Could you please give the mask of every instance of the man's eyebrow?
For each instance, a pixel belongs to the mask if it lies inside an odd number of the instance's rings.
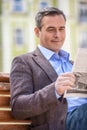
[[[49,28],[54,28],[56,27],[51,26],[46,27]],[[61,26],[58,28],[65,28],[65,26]]]
[[[54,28],[56,27],[50,26],[46,27],[49,28]]]

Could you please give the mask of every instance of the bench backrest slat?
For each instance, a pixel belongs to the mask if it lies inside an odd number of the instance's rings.
[[[13,117],[11,112],[10,101],[10,87],[9,74],[7,73],[0,73],[0,130],[27,130],[30,125],[31,125],[31,121],[29,120],[18,120]]]

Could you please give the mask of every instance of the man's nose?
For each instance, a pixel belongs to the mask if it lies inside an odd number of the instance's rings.
[[[55,37],[59,37],[60,36],[60,32],[59,31],[55,31],[54,37],[55,35]]]

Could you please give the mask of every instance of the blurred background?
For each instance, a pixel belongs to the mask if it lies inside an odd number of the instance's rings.
[[[34,30],[35,23],[34,19],[35,15],[38,10],[38,9],[43,8],[48,6],[52,6],[57,7],[62,10],[63,10],[67,18],[66,33],[66,38],[65,43],[63,47],[63,49],[67,50],[71,55],[71,59],[75,59],[76,52],[79,45],[80,44],[85,43],[83,44],[87,44],[87,0],[0,0],[0,71],[3,72],[10,72],[11,63],[14,57],[21,54],[31,51],[36,47],[38,43],[38,39],[35,37]]]

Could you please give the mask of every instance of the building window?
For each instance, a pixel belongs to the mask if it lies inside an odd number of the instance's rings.
[[[44,1],[43,1],[39,3],[39,9],[45,8],[48,7],[48,3]]]
[[[87,48],[87,31],[83,31],[85,32],[81,32],[80,35],[80,47],[85,48]]]
[[[79,21],[80,23],[85,22],[87,22],[87,2],[79,2],[79,7],[78,11],[79,9],[78,13],[79,11],[78,17],[79,15]]]
[[[23,45],[24,43],[24,33],[23,29],[19,28],[17,28],[16,30],[15,28],[14,34],[15,44],[19,46]]]
[[[11,11],[14,12],[22,13],[26,11],[26,1],[22,0],[12,0],[11,3]]]

